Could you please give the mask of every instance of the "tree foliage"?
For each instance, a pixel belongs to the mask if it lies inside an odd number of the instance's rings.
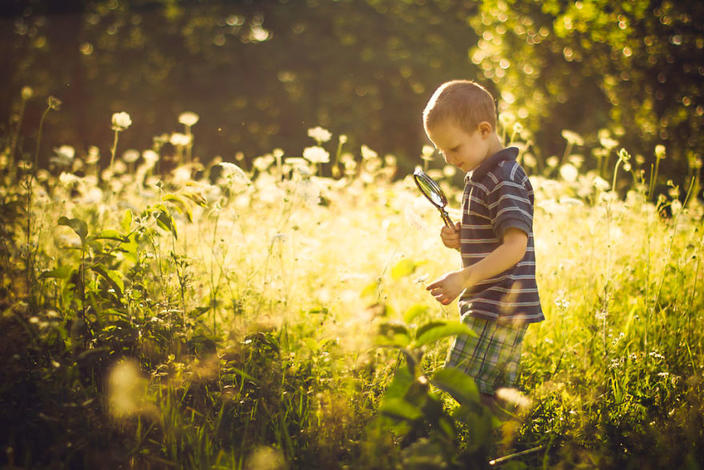
[[[463,77],[478,80],[497,93],[504,124],[520,122],[533,138],[535,151],[545,158],[562,152],[561,130],[570,128],[586,137],[583,153],[598,147],[599,131],[651,161],[654,145],[664,143],[669,154],[662,171],[672,174],[694,164],[704,145],[699,129],[704,111],[701,82],[704,75],[704,3],[655,0],[612,2],[604,0],[491,0],[480,2],[453,0],[378,0],[146,1],[98,0],[91,2],[10,1],[3,12],[0,49],[7,64],[0,109],[6,131],[17,127],[20,88],[32,85],[36,96],[57,95],[65,104],[60,114],[50,116],[46,136],[55,145],[71,143],[83,148],[110,142],[109,119],[112,112],[128,111],[136,123],[123,140],[128,147],[149,148],[153,136],[178,130],[177,115],[184,110],[196,111],[202,118],[195,128],[195,154],[204,160],[220,154],[227,159],[240,150],[250,158],[279,147],[292,156],[308,145],[305,130],[318,124],[348,136],[353,147],[363,142],[384,153],[396,153],[405,166],[412,165],[424,140],[419,114],[433,89],[447,79]],[[22,138],[25,150],[32,144],[42,106],[28,105]]]
[[[472,28],[483,33],[471,53],[472,62],[480,66],[485,77],[496,82],[502,93],[502,107],[514,111],[517,119],[536,132],[537,147],[544,152],[560,153],[563,145],[555,139],[561,129],[568,128],[584,133],[592,142],[597,139],[599,130],[606,129],[625,146],[654,161],[654,145],[664,144],[677,166],[670,165],[670,170],[684,168],[702,153],[704,138],[699,131],[704,113],[704,91],[701,86],[704,75],[704,4],[697,2],[676,2],[656,0],[613,2],[602,0],[563,1],[559,0],[537,1],[494,0],[481,3],[480,13],[471,20]]]

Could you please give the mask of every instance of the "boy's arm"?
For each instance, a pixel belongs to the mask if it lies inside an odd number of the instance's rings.
[[[518,228],[508,227],[504,233],[502,244],[480,261],[461,270],[448,273],[441,278],[428,285],[426,289],[441,303],[446,305],[452,302],[465,289],[477,283],[501,273],[518,263],[524,256],[528,241],[528,235]]]

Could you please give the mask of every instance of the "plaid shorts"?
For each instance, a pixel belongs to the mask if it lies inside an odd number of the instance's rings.
[[[456,337],[448,353],[446,365],[458,368],[474,379],[481,393],[494,394],[495,390],[501,387],[513,387],[518,372],[523,338],[528,325],[524,323],[520,325],[501,325],[494,321],[476,318],[465,315],[462,321],[477,333],[477,337],[470,337],[466,335],[460,335]]]

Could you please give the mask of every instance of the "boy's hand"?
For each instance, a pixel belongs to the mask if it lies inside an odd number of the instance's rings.
[[[448,273],[439,279],[428,285],[426,288],[434,296],[436,300],[444,305],[448,305],[450,303],[466,288],[468,283],[467,274],[465,270]]]
[[[460,250],[460,233],[461,223],[456,221],[455,227],[449,227],[446,225],[443,226],[441,232],[441,238],[445,246],[452,249]]]

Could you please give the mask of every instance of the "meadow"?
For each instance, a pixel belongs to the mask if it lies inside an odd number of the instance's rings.
[[[585,155],[580,136],[565,130],[565,154],[541,161],[532,153],[527,132],[518,124],[504,122],[503,140],[517,143],[536,192],[535,229],[538,284],[547,321],[528,328],[517,389],[502,390],[500,411],[481,406],[473,381],[442,367],[452,336],[463,331],[455,305],[438,305],[423,286],[448,270],[459,267],[459,255],[443,247],[439,235],[442,221],[392,155],[378,155],[372,148],[347,148],[347,138],[319,128],[309,130],[310,146],[297,156],[278,149],[254,159],[214,157],[206,165],[193,156],[195,114],[182,115],[183,132],[156,138],[153,149],[119,150],[119,133],[129,131],[129,115],[113,116],[114,141],[108,151],[57,146],[47,169],[36,166],[38,152],[18,157],[15,135],[2,136],[0,206],[2,211],[0,353],[0,440],[3,468],[216,468],[227,469],[398,468],[615,469],[702,468],[704,445],[703,226],[696,161],[682,188],[661,179],[644,157],[630,155],[605,131],[595,152]],[[417,158],[442,185],[458,220],[461,179],[426,147]],[[667,157],[665,147],[654,149],[655,162]],[[166,155],[166,139],[177,152]]]

